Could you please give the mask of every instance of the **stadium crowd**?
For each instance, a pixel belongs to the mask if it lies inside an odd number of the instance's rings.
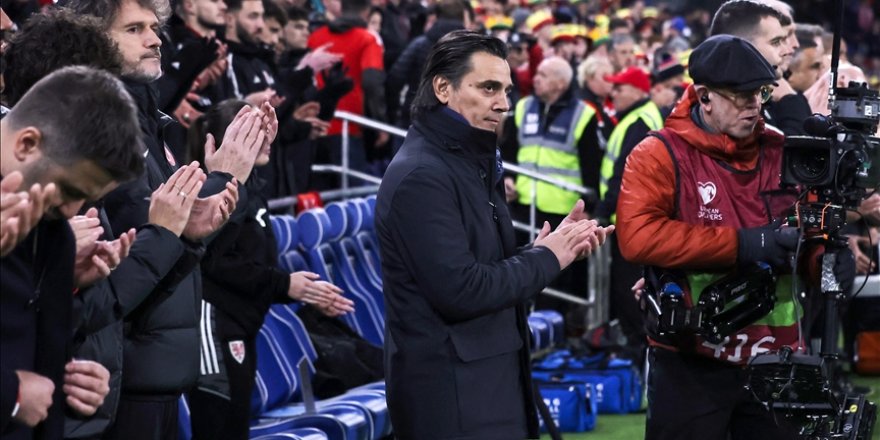
[[[268,200],[339,188],[339,175],[312,172],[312,164],[348,164],[352,169],[382,177],[406,142],[352,123],[347,134],[333,112],[341,110],[406,129],[419,121],[420,86],[433,81],[423,73],[437,44],[452,32],[465,30],[497,39],[509,79],[476,92],[506,94],[496,119],[482,129],[494,133],[490,175],[513,220],[529,223],[533,202],[537,227],[550,223],[533,245],[551,248],[554,234],[574,234],[570,221],[590,222],[575,233],[582,245],[568,250],[570,267],[549,285],[585,298],[588,253],[608,237],[612,252],[610,316],[618,321],[639,366],[644,361],[649,339],[633,288],[652,261],[635,247],[650,240],[646,229],[618,237],[609,224],[635,231],[634,185],[627,157],[666,122],[691,118],[676,105],[728,101],[737,108],[755,105],[754,122],[776,137],[806,134],[802,123],[813,113],[828,113],[833,7],[806,1],[740,0],[721,2],[626,0],[127,0],[4,0],[0,12],[2,67],[0,294],[0,431],[3,439],[59,438],[168,439],[178,436],[178,398],[185,394],[190,405],[194,438],[247,439],[256,364],[255,339],[272,303],[302,302],[308,312],[332,319],[354,311],[354,304],[340,288],[310,272],[280,269]],[[875,0],[846,0],[838,86],[855,80],[880,88],[880,14]],[[735,36],[765,75],[738,89],[713,83],[720,73],[688,72],[694,50],[709,37],[723,34]],[[877,270],[870,256],[880,237],[880,192],[864,199],[857,213],[867,221],[848,232],[857,274]],[[521,302],[563,312],[568,336],[579,337],[591,326],[582,307],[531,291]],[[501,170],[502,160],[587,189],[586,195]],[[466,110],[430,130],[452,130],[462,117],[475,126]],[[728,236],[727,259],[737,260],[737,236]],[[875,305],[851,310],[869,317]],[[390,230],[420,229],[420,225],[401,224]],[[515,244],[526,247],[532,239],[523,234]],[[448,320],[474,319],[466,311]]]

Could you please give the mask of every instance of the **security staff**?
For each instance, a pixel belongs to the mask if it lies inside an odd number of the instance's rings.
[[[599,187],[601,200],[597,209],[597,217],[604,222],[614,223],[621,176],[627,156],[638,143],[652,130],[661,129],[665,115],[658,104],[660,94],[652,93],[651,82],[647,73],[638,67],[630,67],[616,75],[606,76],[606,80],[613,84],[611,97],[620,120],[613,130],[609,140],[601,166],[601,174]],[[628,340],[626,345],[633,350],[632,355],[637,357],[638,364],[642,366],[645,344],[645,335],[641,313],[631,294],[630,288],[642,275],[641,266],[628,262],[621,256],[616,238],[612,237],[611,250],[612,258],[610,284],[610,318],[619,320],[622,329]]]
[[[597,128],[598,120],[594,108],[576,97],[571,87],[574,72],[569,63],[560,57],[548,57],[540,63],[533,81],[534,93],[520,100],[516,106],[512,123],[506,124],[507,150],[516,152],[516,161],[521,166],[565,182],[595,188],[598,183],[598,166],[601,155]],[[517,200],[512,206],[514,218],[527,223],[535,187],[536,225],[541,226],[546,220],[552,225],[558,225],[576,202],[582,198],[580,194],[540,180],[535,184],[533,179],[519,174],[515,181],[515,191],[509,191],[514,178],[506,178],[509,195],[507,200]],[[578,261],[553,283],[553,287],[574,294],[586,291],[587,269],[585,261]],[[575,310],[567,304],[554,298],[539,296],[536,307],[555,309],[563,313]],[[571,332],[579,332],[584,323],[566,320]],[[588,209],[592,201],[587,200]]]

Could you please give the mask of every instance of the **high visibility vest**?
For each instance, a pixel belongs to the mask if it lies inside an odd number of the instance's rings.
[[[578,185],[582,185],[581,173],[577,145],[587,125],[596,113],[594,109],[578,99],[572,99],[567,107],[561,111],[549,126],[542,124],[538,100],[532,95],[520,100],[517,104],[514,115],[519,144],[517,159],[520,166],[549,176],[556,179]],[[578,193],[566,190],[549,183],[538,181],[536,188],[536,207],[540,212],[559,214],[567,214],[580,197]],[[521,175],[516,178],[516,186],[521,204],[528,205],[532,200],[533,179]]]
[[[645,104],[629,112],[619,123],[614,129],[609,139],[607,147],[600,171],[600,182],[599,186],[600,198],[604,199],[608,189],[608,183],[614,175],[614,167],[617,160],[626,160],[619,158],[622,148],[622,144],[627,132],[632,125],[639,120],[643,120],[650,130],[659,130],[663,125],[663,118],[658,107],[652,101],[648,100]],[[613,213],[610,220],[613,224],[616,220],[616,213]]]

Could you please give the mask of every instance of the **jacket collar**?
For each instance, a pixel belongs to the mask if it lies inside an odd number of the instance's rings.
[[[459,151],[468,156],[477,159],[495,158],[495,152],[497,140],[496,132],[480,129],[472,126],[459,114],[445,106],[441,105],[419,117],[413,125],[427,137],[435,139],[446,149],[450,151]]]
[[[765,130],[765,125],[763,119],[759,119],[751,135],[742,139],[734,139],[723,133],[711,133],[703,129],[694,121],[691,111],[694,106],[699,104],[692,84],[685,93],[665,122],[665,126],[676,133],[690,145],[713,158],[730,164],[738,169],[752,169],[758,160],[760,145],[772,141],[782,142],[782,136],[770,130]]]
[[[327,24],[331,33],[339,34],[347,32],[353,28],[367,28],[367,23],[362,18],[347,16],[343,16]]]

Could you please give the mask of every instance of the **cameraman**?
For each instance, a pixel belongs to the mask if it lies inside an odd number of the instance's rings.
[[[636,264],[643,264],[660,279],[674,281],[685,291],[685,304],[695,303],[706,284],[733,272],[735,268],[765,261],[778,272],[790,272],[790,254],[798,240],[797,230],[771,224],[795,202],[796,195],[779,190],[783,136],[766,128],[760,115],[762,103],[769,98],[776,79],[774,69],[754,46],[739,37],[716,35],[701,43],[689,57],[690,74],[694,81],[665,122],[665,128],[642,141],[629,156],[624,170],[618,204],[619,245],[624,258]],[[795,304],[791,294],[790,277],[782,276],[776,286],[776,305],[767,316],[732,335],[719,344],[712,344],[698,336],[669,338],[649,333],[650,353],[646,439],[791,439],[795,433],[782,416],[775,418],[744,389],[749,375],[743,367],[753,355],[787,346],[799,349]],[[648,290],[658,291],[658,286],[649,279]]]

